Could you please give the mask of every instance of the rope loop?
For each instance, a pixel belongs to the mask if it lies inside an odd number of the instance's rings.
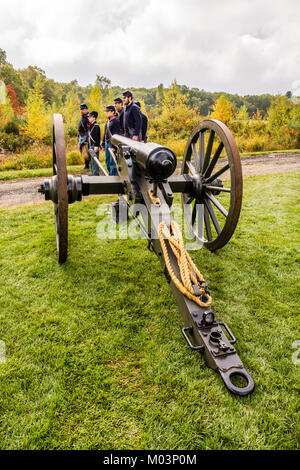
[[[212,302],[212,298],[207,291],[207,284],[199,270],[192,260],[185,248],[182,234],[178,225],[173,219],[171,222],[171,234],[167,225],[164,221],[159,224],[158,229],[158,234],[162,249],[165,263],[171,279],[181,293],[198,304],[199,306],[204,307],[210,306]],[[167,247],[166,240],[168,241],[169,245],[177,259],[181,280],[176,276],[171,264]],[[195,290],[201,294],[199,295],[195,295]]]

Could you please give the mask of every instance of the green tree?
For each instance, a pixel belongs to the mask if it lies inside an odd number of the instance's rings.
[[[273,98],[273,96],[269,94],[263,94],[261,95],[246,95],[244,98],[244,102],[247,108],[248,113],[250,116],[255,113],[258,108],[262,111],[263,117],[266,117],[271,102]]]
[[[162,83],[158,85],[156,93],[156,101],[159,105],[164,99],[164,87]]]
[[[4,65],[6,63],[6,59],[7,57],[6,52],[2,49],[0,47],[0,66]]]
[[[158,135],[164,138],[169,135],[179,138],[185,138],[187,134],[191,131],[199,119],[196,112],[192,107],[192,109],[187,106],[187,97],[183,95],[175,80],[171,85],[170,89],[164,92],[164,98],[162,104],[162,112],[153,125]]]
[[[4,63],[0,68],[0,80],[3,80],[6,85],[11,85],[15,91],[18,99],[21,105],[25,105],[24,104],[29,91],[27,86],[25,85],[19,72],[14,69],[12,65],[8,63]]]
[[[92,87],[90,94],[87,100],[87,104],[90,111],[97,111],[99,116],[99,120],[101,123],[102,118],[104,105],[103,104],[103,96],[99,87],[99,86],[96,85]]]
[[[61,102],[61,94],[57,93],[57,89],[55,85],[55,81],[52,79],[47,79],[45,71],[40,68],[36,66],[28,66],[27,68],[20,71],[22,78],[24,83],[27,88],[32,89],[38,76],[41,83],[41,91],[43,95],[45,102],[49,104],[53,104],[54,102],[59,103]]]
[[[103,75],[99,75],[97,74],[96,78],[95,85],[98,86],[101,92],[102,97],[105,98],[111,85],[111,80],[105,76]]]
[[[246,106],[247,105],[243,104],[238,111],[236,117],[237,121],[241,123],[242,125],[246,125],[248,123],[249,119],[249,117]]]
[[[291,114],[290,124],[289,124],[293,141],[295,147],[298,148],[300,147],[300,103],[298,103],[294,105],[292,109]]]
[[[1,104],[1,101],[0,104],[0,128],[4,128],[8,123],[12,121],[14,117],[14,113],[13,108],[11,104],[9,96],[7,92],[7,91],[6,87],[4,90],[5,96],[4,103]]]
[[[234,121],[231,125],[231,130],[232,130],[238,135],[244,135],[244,136],[248,135],[250,130],[249,125],[249,121],[250,119],[247,110],[246,105],[242,105],[239,109],[236,115],[236,117]]]
[[[108,91],[108,92],[103,100],[103,106],[112,105],[114,105],[114,101],[115,97],[113,92],[110,88]],[[101,115],[105,114],[104,113],[104,106],[103,109],[101,111]]]
[[[70,90],[66,97],[65,103],[61,111],[63,115],[65,126],[65,133],[67,137],[73,137],[77,135],[78,121],[79,123],[80,115],[79,110],[80,100],[76,91],[74,90]]]
[[[238,121],[242,121],[247,122],[249,119],[249,117],[245,103],[238,111],[237,115],[236,117]]]
[[[286,127],[289,122],[289,113],[291,109],[291,105],[286,97],[278,95],[272,100],[269,110],[268,115],[268,127],[271,134],[276,140],[279,143],[286,141],[285,134]]]
[[[40,77],[41,81],[41,90],[43,87],[43,83],[46,78],[46,74],[45,71],[40,68],[36,66],[31,66],[31,65],[26,68],[19,71],[22,77],[24,83],[28,88],[32,89],[38,76]]]

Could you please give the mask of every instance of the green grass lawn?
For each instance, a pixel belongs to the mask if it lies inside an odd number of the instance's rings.
[[[39,168],[37,169],[32,169],[12,170],[8,170],[0,171],[0,181],[12,180],[15,179],[24,178],[45,177],[52,176],[53,172],[52,168]],[[81,165],[75,165],[67,167],[68,173],[82,173],[83,164]]]
[[[245,366],[256,382],[255,392],[249,397],[234,396],[227,391],[219,375],[205,365],[201,356],[189,349],[181,334],[182,322],[157,258],[147,250],[144,240],[98,240],[95,227],[101,218],[95,213],[99,204],[113,199],[90,198],[70,206],[68,262],[61,266],[57,264],[54,231],[53,208],[51,203],[1,211],[0,266],[0,339],[6,346],[6,362],[0,365],[0,449],[299,449],[299,365],[293,364],[293,342],[300,339],[299,318],[299,172],[255,177],[246,179],[242,215],[235,235],[226,247],[214,254],[204,249],[190,253],[208,282],[213,299],[213,307],[218,319],[227,322],[238,340],[236,347]]]

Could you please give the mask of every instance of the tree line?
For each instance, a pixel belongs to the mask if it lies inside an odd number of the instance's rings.
[[[207,116],[221,120],[230,127],[236,138],[241,151],[272,150],[283,148],[298,148],[300,143],[300,105],[292,98],[290,90],[284,96],[267,94],[243,96],[221,92],[211,92],[181,85],[174,81],[168,88],[161,84],[153,88],[130,88],[136,100],[142,102],[142,110],[149,118],[149,138],[170,146],[182,155],[186,139],[195,124]],[[80,86],[76,80],[64,83],[49,79],[41,68],[31,65],[26,68],[17,70],[7,59],[6,52],[0,49],[0,80],[5,86],[5,102],[0,105],[0,147],[13,151],[23,151],[33,145],[51,145],[51,117],[54,112],[61,112],[64,118],[67,143],[75,148],[80,102],[86,102],[90,108],[99,112],[100,124],[104,124],[104,106],[113,103],[114,98],[121,95],[123,89],[115,85],[104,75],[97,75],[94,83],[84,87]]]

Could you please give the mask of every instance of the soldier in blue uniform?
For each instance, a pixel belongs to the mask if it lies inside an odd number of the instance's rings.
[[[140,135],[141,131],[142,121],[140,110],[137,105],[133,101],[133,94],[129,91],[124,91],[122,97],[123,95],[123,103],[125,107],[124,110],[122,122],[122,126],[124,130],[124,135],[137,141],[140,140]]]
[[[77,140],[79,146],[79,150],[81,154],[83,154],[85,162],[84,170],[88,170],[89,168],[89,159],[87,146],[88,138],[88,133],[90,125],[89,120],[88,118],[89,114],[88,106],[84,103],[80,104],[81,119],[80,119],[78,127]]]
[[[98,114],[96,111],[92,111],[88,116],[89,121],[90,125],[88,136],[89,149],[94,151],[96,153],[98,160],[99,158],[99,152],[100,148],[101,134],[100,127],[96,120],[98,116]],[[100,175],[99,170],[99,168],[92,158],[91,160],[91,171],[93,176],[98,176]]]
[[[102,149],[105,149],[105,160],[106,166],[110,176],[116,176],[118,175],[116,167],[115,162],[109,150],[110,149],[115,150],[115,146],[112,145],[111,140],[111,136],[115,134],[122,134],[121,129],[120,122],[115,109],[114,105],[108,105],[105,109],[107,120],[105,124],[104,135],[103,140],[101,144]]]
[[[117,111],[120,124],[121,130],[122,135],[124,135],[124,131],[122,127],[123,123],[123,112],[124,114],[123,102],[121,98],[118,97],[114,99],[114,103],[116,111]]]
[[[135,102],[135,103],[139,108],[141,113],[142,121],[141,130],[140,141],[146,143],[147,141],[147,135],[148,119],[146,115],[141,112],[141,106],[140,102]]]

